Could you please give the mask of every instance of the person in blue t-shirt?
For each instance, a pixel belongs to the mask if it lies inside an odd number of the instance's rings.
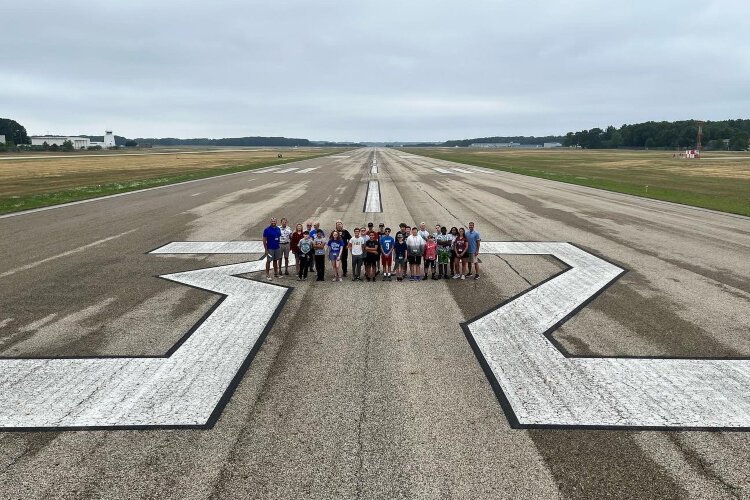
[[[466,256],[468,261],[469,275],[471,275],[471,268],[473,263],[475,269],[474,280],[479,279],[479,262],[478,257],[481,240],[480,234],[474,229],[475,223],[470,221],[468,225],[469,231],[465,233],[468,241],[468,250]]]
[[[407,245],[402,232],[398,232],[394,246],[393,252],[395,255],[395,262],[397,278],[397,281],[402,281],[406,271],[407,253]]]
[[[383,278],[391,282],[392,276],[392,267],[393,247],[395,240],[391,235],[391,228],[385,228],[383,235],[380,236],[381,254],[381,259],[383,274]]]
[[[341,269],[341,260],[344,247],[344,241],[342,240],[339,232],[334,230],[331,234],[330,238],[327,244],[328,250],[328,257],[331,263],[334,276],[332,281],[337,282],[341,281],[340,271]]]
[[[274,278],[278,278],[282,254],[280,246],[281,231],[277,224],[277,218],[271,218],[269,226],[263,231],[263,240],[264,250],[267,257],[266,266],[266,278],[271,281],[270,272],[270,266],[273,262]]]

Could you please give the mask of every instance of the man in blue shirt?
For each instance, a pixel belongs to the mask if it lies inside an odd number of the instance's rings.
[[[469,275],[471,272],[471,266],[474,265],[475,271],[474,280],[479,279],[479,262],[478,257],[481,240],[480,234],[474,230],[475,225],[473,221],[468,223],[469,231],[465,233],[468,241],[468,250],[466,254],[466,258],[469,263]]]
[[[282,254],[280,246],[281,231],[277,224],[277,219],[273,217],[270,221],[270,226],[265,229],[263,233],[263,240],[264,250],[267,256],[266,267],[266,274],[267,280],[271,280],[270,273],[270,269],[271,261],[273,264],[274,274],[274,278],[278,278]]]

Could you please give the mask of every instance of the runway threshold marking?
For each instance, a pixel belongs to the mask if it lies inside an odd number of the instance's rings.
[[[452,170],[456,172],[464,173],[467,174],[474,173],[474,171],[464,169],[460,168],[453,168]]]
[[[378,213],[382,212],[382,207],[379,182],[375,180],[369,181],[365,201],[363,208],[363,212],[370,213]]]
[[[562,351],[550,334],[622,276],[625,270],[569,243],[551,242],[482,242],[482,251],[489,254],[552,255],[569,268],[462,326],[500,400],[513,427],[521,428],[681,429],[708,430],[750,430],[750,359],[699,359],[570,356]]]
[[[308,173],[313,171],[319,168],[320,167],[311,167],[303,169],[302,169],[296,172],[297,173]]]
[[[128,428],[209,428],[214,424],[263,340],[288,292],[288,288],[237,277],[264,269],[265,262],[254,261],[159,276],[164,279],[221,295],[223,299],[164,356],[118,357],[0,359],[0,430],[64,430]],[[222,253],[226,250],[241,249],[243,253],[262,250],[261,242],[183,242],[166,246],[150,253]]]
[[[276,172],[277,174],[288,173],[298,170],[298,167],[290,167],[292,168],[288,168],[280,170],[279,170]]]
[[[434,167],[433,170],[444,174],[451,174],[452,172],[446,169],[441,168],[437,167]]]

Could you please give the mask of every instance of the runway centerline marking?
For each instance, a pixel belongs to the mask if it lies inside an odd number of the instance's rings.
[[[701,359],[601,357],[567,356],[552,342],[551,333],[602,292],[623,274],[624,270],[569,243],[549,242],[482,242],[481,251],[491,254],[552,255],[570,268],[502,304],[496,309],[464,324],[464,330],[504,408],[512,426],[518,428],[560,428],[750,430],[750,359]]]
[[[380,191],[379,182],[375,180],[369,181],[364,205],[363,212],[370,213],[378,213],[382,212],[382,207]]]
[[[453,173],[449,170],[437,167],[434,167],[433,170],[444,174],[450,174]]]
[[[236,276],[263,270],[264,261],[254,261],[164,275],[160,278],[222,295],[223,299],[165,356],[146,357],[0,358],[0,430],[43,430],[133,428],[208,428],[213,426],[271,325],[278,309],[289,292],[288,288],[243,278]],[[183,253],[201,253],[207,249],[205,242],[180,242],[173,246]],[[212,247],[213,253],[221,253],[221,245],[244,244],[244,250],[257,249],[261,242],[221,242],[219,247]],[[169,245],[150,253],[168,254]]]

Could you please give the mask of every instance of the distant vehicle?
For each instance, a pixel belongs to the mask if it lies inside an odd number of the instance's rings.
[[[280,152],[277,156],[277,158],[282,158],[283,157],[281,153]]]

